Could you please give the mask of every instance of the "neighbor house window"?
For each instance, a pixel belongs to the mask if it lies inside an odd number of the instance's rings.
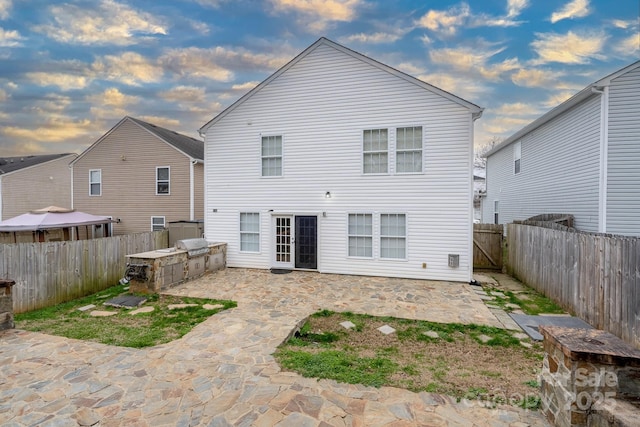
[[[156,195],[166,195],[170,194],[170,169],[167,165],[167,167],[156,167]]]
[[[514,172],[515,174],[519,174],[521,170],[521,142],[519,141],[514,144]]]
[[[165,217],[163,216],[154,216],[152,217],[151,218],[151,231],[162,231],[165,227]]]
[[[101,170],[99,169],[97,170],[90,170],[89,172],[90,196],[101,196]]]
[[[282,136],[263,136],[261,144],[262,172],[262,177],[282,176]]]
[[[364,130],[363,135],[363,174],[373,174],[388,173],[388,129],[374,129],[372,130]]]
[[[499,224],[499,202],[500,201],[496,200],[494,202],[494,224]]]
[[[352,257],[358,257],[373,258],[373,221],[372,214],[348,214],[348,255]]]
[[[422,172],[423,145],[422,132],[422,126],[415,127],[397,128],[396,133],[396,173],[415,173]]]
[[[259,213],[240,213],[240,252],[260,252],[260,217]]]
[[[380,258],[387,259],[406,259],[406,214],[380,214]]]

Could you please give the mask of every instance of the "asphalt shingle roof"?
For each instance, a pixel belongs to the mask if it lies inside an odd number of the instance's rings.
[[[204,142],[178,133],[174,131],[157,126],[132,117],[128,117],[138,124],[156,135],[182,152],[195,159],[204,160]]]
[[[11,157],[0,157],[0,175],[5,174],[36,165],[74,154],[72,153],[64,153],[62,154],[34,155]]]

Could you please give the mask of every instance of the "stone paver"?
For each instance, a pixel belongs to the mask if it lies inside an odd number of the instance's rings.
[[[236,300],[239,307],[218,313],[196,327],[180,340],[147,349],[135,349],[116,347],[17,330],[0,331],[0,425],[23,425],[176,426],[369,426],[384,425],[407,426],[433,425],[444,426],[548,426],[540,414],[509,406],[486,408],[474,401],[457,402],[451,397],[427,393],[415,393],[391,387],[374,388],[306,378],[280,369],[272,355],[279,344],[288,338],[306,317],[320,308],[448,322],[477,323],[498,327],[500,323],[466,284],[331,275],[306,272],[277,275],[255,270],[228,269],[172,289],[171,294]]]
[[[397,331],[392,327],[386,324],[378,328],[377,329],[377,330],[386,335],[392,334],[393,333]]]

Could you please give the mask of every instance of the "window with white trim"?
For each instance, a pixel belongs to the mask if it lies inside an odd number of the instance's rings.
[[[406,214],[380,214],[380,259],[406,259]]]
[[[94,170],[89,170],[89,174],[90,196],[101,196],[101,169]]]
[[[514,144],[514,174],[519,174],[521,170],[521,142],[519,141],[515,143]]]
[[[156,167],[156,195],[170,195],[170,167],[166,166],[164,167]]]
[[[494,224],[499,224],[499,202],[500,201],[496,200],[494,202]]]
[[[262,176],[265,177],[282,176],[282,135],[276,135],[274,136],[263,136],[261,140],[261,160]]]
[[[363,174],[383,174],[388,173],[388,130],[386,129],[363,130]]]
[[[415,127],[396,128],[396,173],[418,173],[422,172],[423,147],[423,135],[421,126]]]
[[[351,257],[356,257],[373,258],[373,214],[348,214],[348,255]]]
[[[260,213],[240,213],[240,252],[260,252]]]
[[[160,231],[164,230],[165,226],[165,216],[152,216],[151,219],[151,231]]]

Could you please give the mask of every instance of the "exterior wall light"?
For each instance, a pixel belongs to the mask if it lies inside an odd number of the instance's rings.
[[[333,197],[331,195],[331,192],[327,191],[325,194],[325,198],[329,199],[329,198]]]

